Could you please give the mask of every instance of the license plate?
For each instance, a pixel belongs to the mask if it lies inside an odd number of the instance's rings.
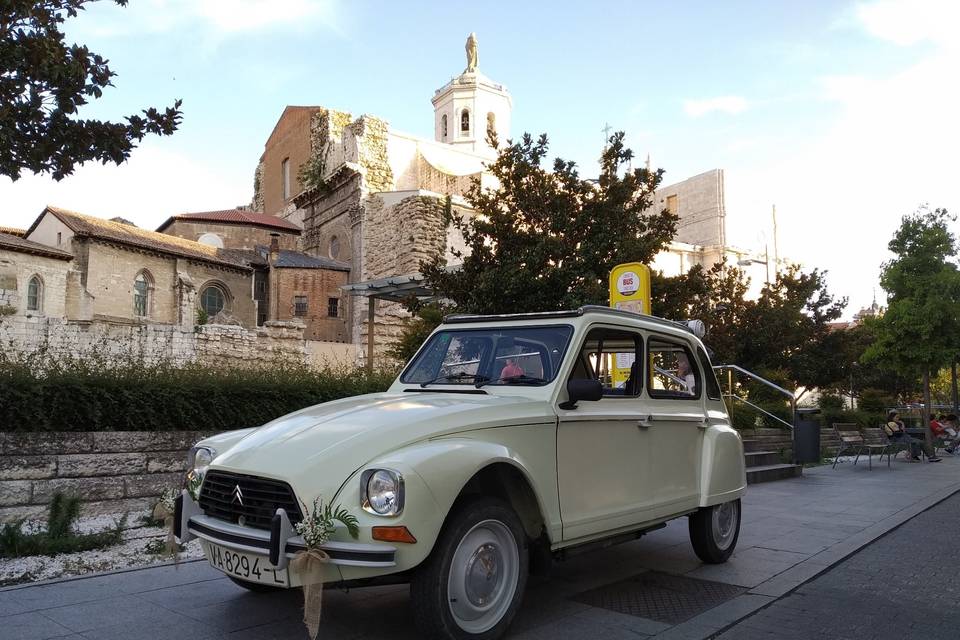
[[[287,569],[275,569],[268,567],[266,557],[240,552],[209,542],[204,542],[204,552],[211,566],[220,571],[243,580],[281,587],[289,587],[290,583]]]

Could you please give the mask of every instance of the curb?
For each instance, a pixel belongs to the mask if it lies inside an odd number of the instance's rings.
[[[0,587],[0,593],[35,587],[83,580],[107,576],[166,567],[177,565],[183,565],[201,562],[207,562],[205,558],[198,558],[189,560],[175,561],[171,560],[148,565],[134,566],[124,568],[67,577],[53,578],[41,581],[30,582]]]

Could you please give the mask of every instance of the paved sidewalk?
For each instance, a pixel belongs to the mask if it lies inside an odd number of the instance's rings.
[[[952,541],[955,533],[960,530],[960,495],[954,495],[903,525],[777,602],[739,623],[720,636],[724,640],[804,640],[808,638],[827,640],[845,640],[850,637],[865,640],[900,640],[904,638],[921,638],[925,640],[953,640],[960,636],[955,613],[960,595]]]
[[[783,596],[887,532],[960,489],[960,458],[949,458],[938,464],[913,464],[894,461],[892,468],[878,464],[869,472],[864,463],[807,469],[802,478],[751,486],[745,498],[743,526],[737,552],[726,565],[702,566],[690,548],[684,518],[638,541],[578,557],[557,565],[551,576],[531,578],[521,612],[512,629],[513,638],[644,638],[707,638]],[[56,637],[89,638],[233,638],[306,638],[300,619],[302,600],[299,590],[269,595],[249,594],[200,561],[175,567],[163,567],[0,590],[0,635],[5,639],[39,640]],[[408,608],[408,591],[405,585],[326,593],[321,633],[324,639],[418,638]],[[589,591],[623,582],[677,580],[660,573],[722,583],[724,602],[688,619],[644,618],[585,603]]]

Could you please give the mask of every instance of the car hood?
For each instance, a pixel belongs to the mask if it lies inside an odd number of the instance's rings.
[[[330,500],[347,479],[364,464],[384,454],[411,443],[464,431],[499,426],[542,423],[555,420],[555,415],[549,403],[541,399],[510,395],[428,392],[372,393],[313,406],[277,419],[255,430],[218,455],[211,468],[287,480],[302,499],[309,500],[320,494]]]

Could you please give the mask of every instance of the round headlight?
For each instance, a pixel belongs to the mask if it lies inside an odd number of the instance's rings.
[[[399,473],[391,470],[380,469],[378,470],[369,470],[363,474],[364,509],[373,513],[386,516],[399,514],[403,507],[403,480]]]
[[[195,446],[190,451],[188,458],[188,470],[202,472],[209,466],[216,455],[216,451],[210,447],[202,446]]]

